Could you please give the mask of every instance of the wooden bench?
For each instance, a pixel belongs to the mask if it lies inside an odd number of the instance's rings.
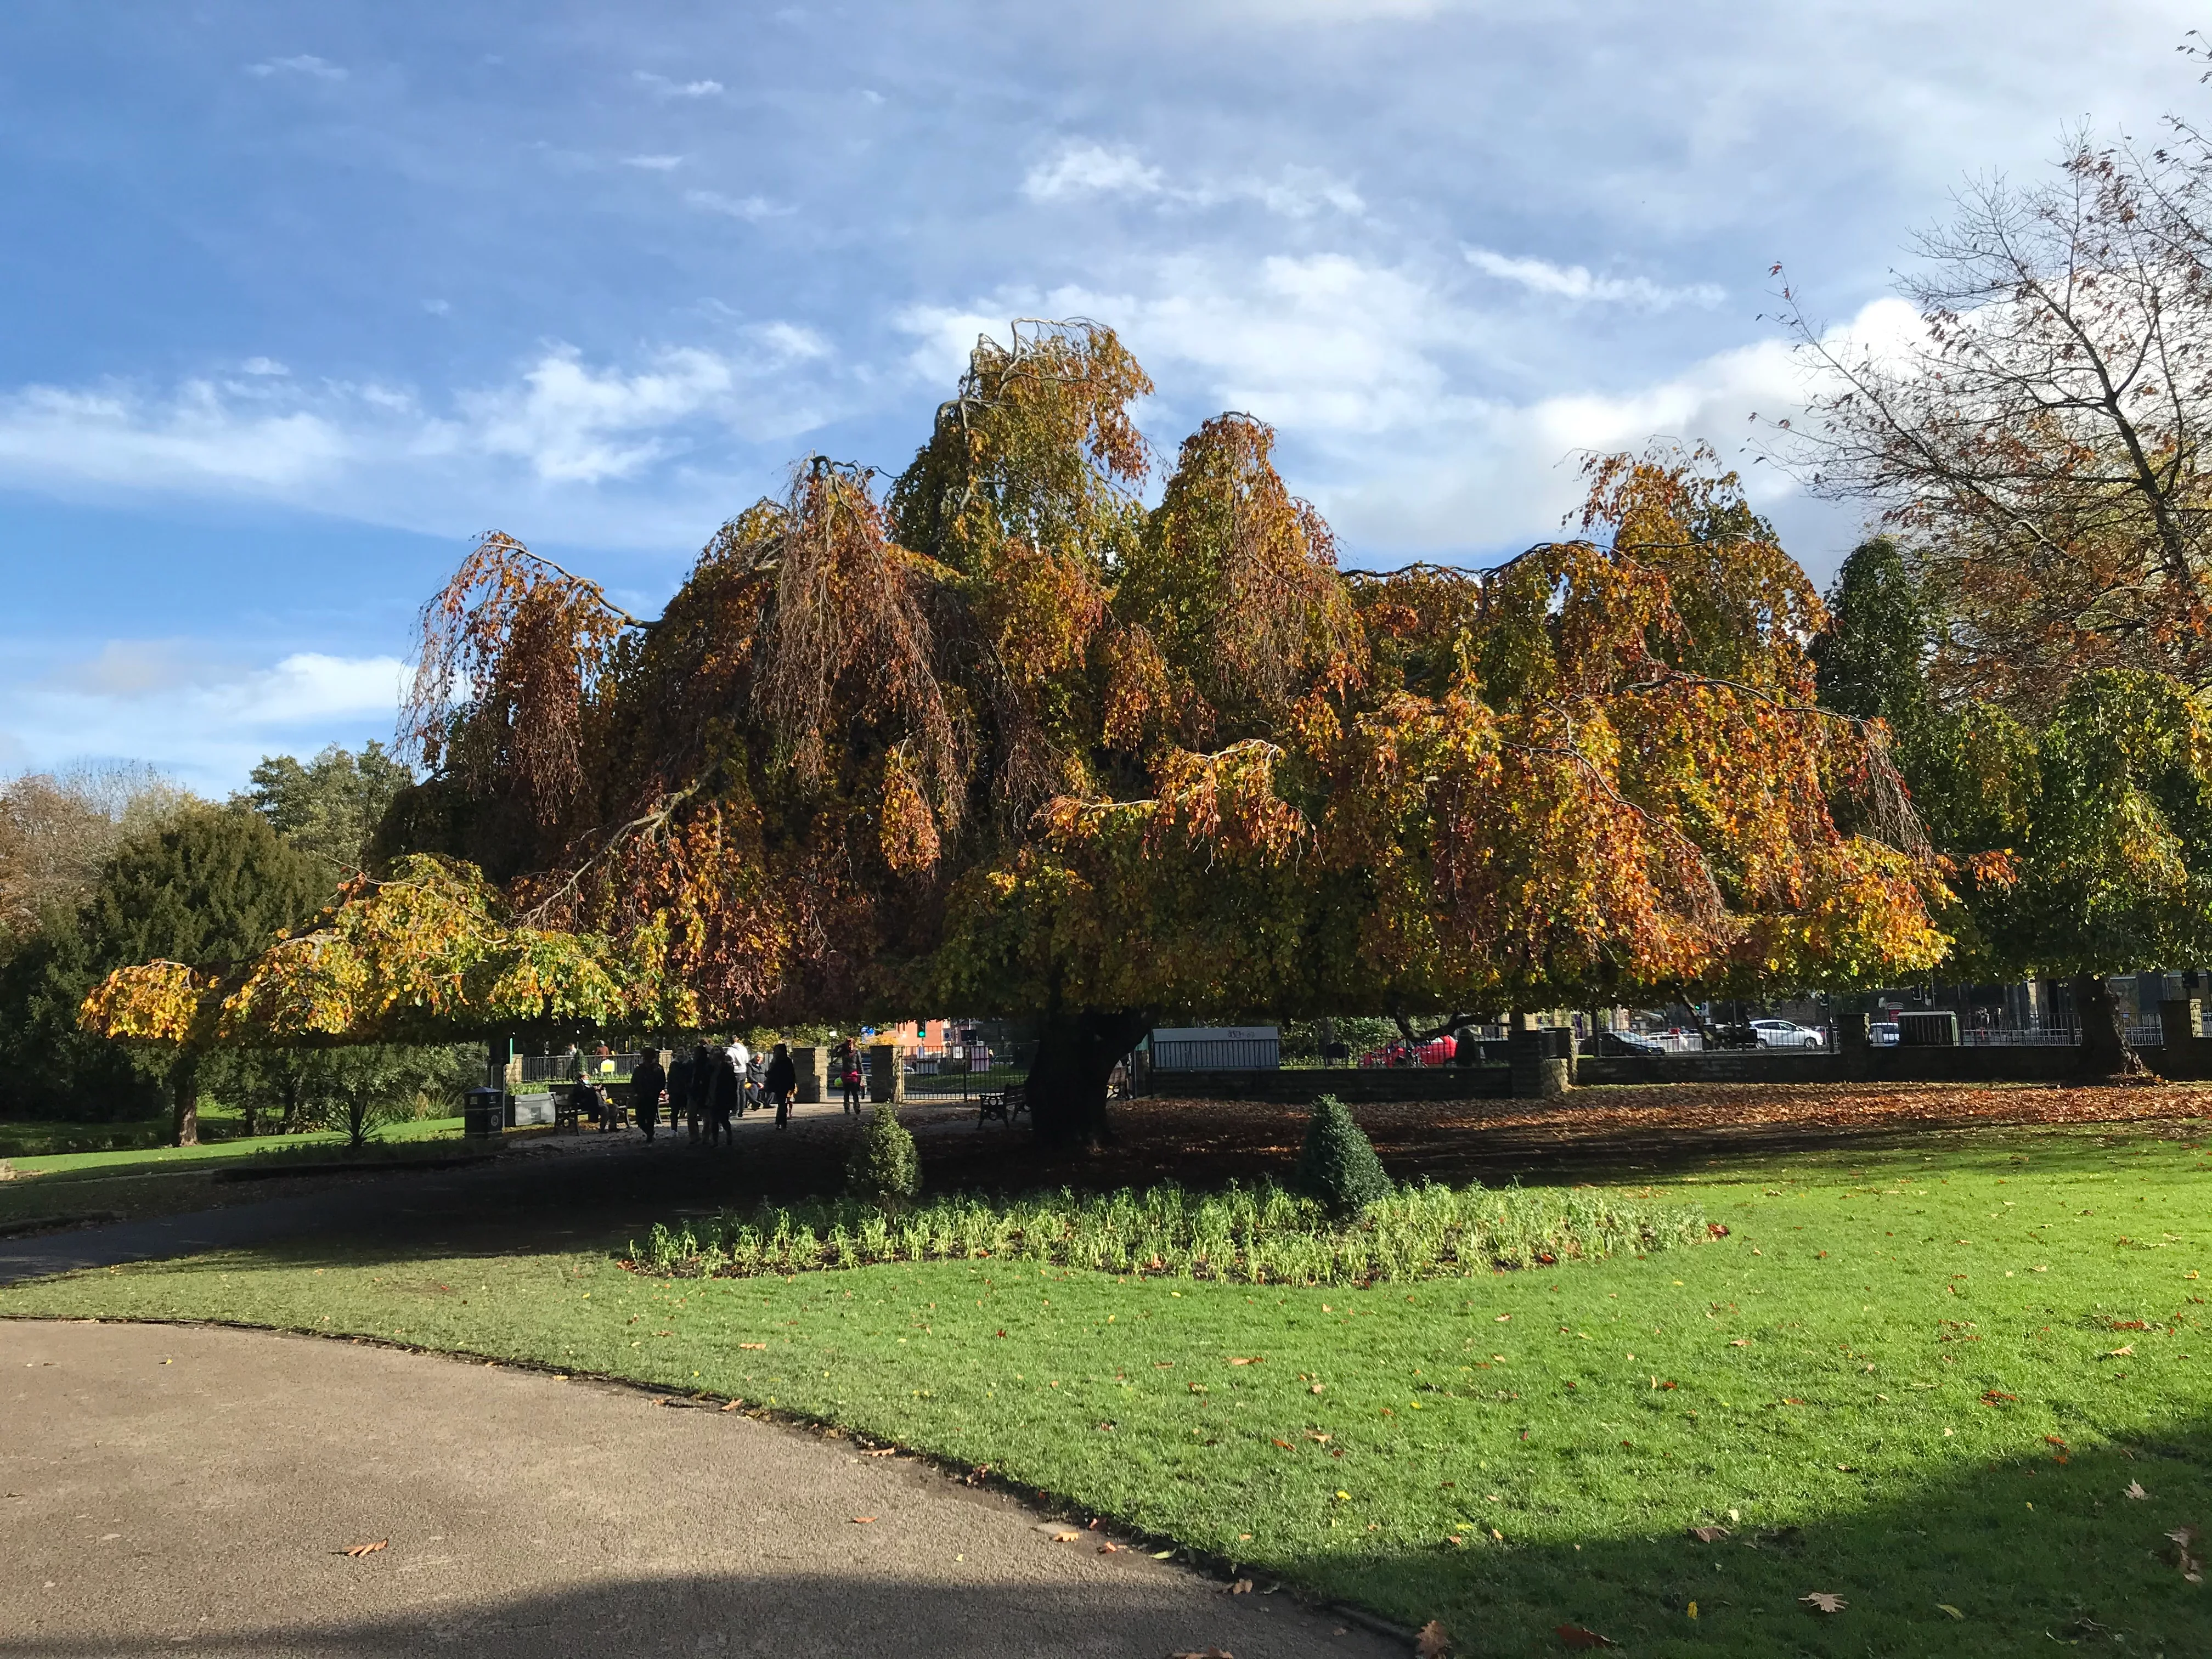
[[[1012,1126],[1014,1119],[1026,1114],[1029,1109],[1025,1085],[1013,1085],[1003,1091],[984,1093],[978,1097],[979,1111],[978,1124],[979,1130],[987,1121],[995,1119]]]

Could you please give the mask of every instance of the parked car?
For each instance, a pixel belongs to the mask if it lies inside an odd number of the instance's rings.
[[[1670,1051],[1668,1045],[1646,1034],[1626,1030],[1613,1030],[1598,1032],[1595,1040],[1596,1051],[1602,1055],[1620,1056],[1663,1055]]]
[[[1824,1036],[1820,1030],[1779,1019],[1759,1019],[1750,1023],[1759,1045],[1763,1048],[1821,1048],[1824,1044]]]
[[[1869,1028],[1869,1045],[1881,1047],[1897,1046],[1900,1040],[1899,1027],[1894,1020],[1870,1022]]]

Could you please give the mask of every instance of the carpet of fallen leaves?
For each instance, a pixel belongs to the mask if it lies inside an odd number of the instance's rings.
[[[1576,1091],[1554,1101],[1491,1100],[1361,1104],[1353,1110],[1391,1173],[1401,1179],[1558,1181],[1698,1164],[1718,1154],[1803,1150],[1924,1134],[2026,1126],[2174,1123],[2212,1115],[2212,1085],[2166,1084],[1969,1085],[1932,1084],[1678,1084]],[[1042,1158],[1026,1129],[975,1128],[973,1112],[925,1108],[912,1112],[930,1186],[1011,1188],[1037,1185],[1139,1186],[1169,1178],[1195,1185],[1290,1172],[1309,1120],[1305,1107],[1261,1103],[1146,1098],[1113,1104],[1115,1143],[1092,1155]]]

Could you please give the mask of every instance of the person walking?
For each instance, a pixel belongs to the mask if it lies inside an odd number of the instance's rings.
[[[862,1080],[860,1067],[861,1056],[854,1042],[849,1036],[841,1043],[836,1054],[842,1092],[843,1112],[857,1115],[861,1114],[860,1086]]]
[[[631,1076],[632,1107],[635,1117],[648,1144],[654,1140],[659,1112],[661,1093],[667,1087],[668,1079],[660,1064],[658,1049],[648,1049],[644,1053]]]
[[[688,1100],[694,1063],[690,1054],[673,1050],[673,1057],[668,1067],[665,1086],[669,1127],[673,1136],[678,1119]]]
[[[702,1122],[706,1116],[713,1085],[714,1050],[702,1040],[695,1049],[686,1106],[686,1119],[689,1139],[695,1144],[699,1140]]]
[[[749,1085],[749,1069],[752,1058],[747,1046],[740,1038],[731,1042],[726,1050],[734,1074],[736,1085],[736,1116],[741,1119],[751,1101]]]
[[[792,1098],[796,1085],[795,1066],[787,1044],[779,1042],[775,1046],[765,1075],[765,1087],[775,1110],[775,1123],[779,1131],[787,1127]]]
[[[763,1108],[766,1103],[765,1080],[766,1056],[757,1051],[750,1054],[742,1081],[746,1099],[750,1108]]]
[[[708,1119],[707,1142],[710,1147],[719,1144],[733,1145],[732,1114],[736,1107],[738,1088],[735,1071],[726,1050],[716,1049],[710,1054],[711,1071],[707,1109]]]

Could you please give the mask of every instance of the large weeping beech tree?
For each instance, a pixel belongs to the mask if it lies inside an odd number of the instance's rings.
[[[880,494],[868,470],[814,459],[716,534],[658,619],[627,616],[592,582],[489,536],[429,606],[406,732],[429,775],[386,820],[384,854],[434,854],[481,868],[517,928],[599,941],[632,1007],[696,1026],[954,1010],[1027,1018],[1042,1034],[1030,1087],[1038,1135],[1064,1144],[1103,1139],[1110,1066],[1162,1014],[1499,1012],[1672,989],[1887,979],[1934,963],[1946,941],[1927,919],[1937,878],[1873,725],[1818,711],[1804,647],[1822,613],[1802,574],[1705,454],[1598,462],[1578,535],[1481,574],[1420,566],[1387,574],[1340,573],[1327,524],[1277,476],[1264,423],[1224,413],[1186,439],[1148,509],[1157,460],[1128,413],[1152,385],[1111,331],[1090,324],[1020,324],[1005,343],[985,338],[910,466]]]

